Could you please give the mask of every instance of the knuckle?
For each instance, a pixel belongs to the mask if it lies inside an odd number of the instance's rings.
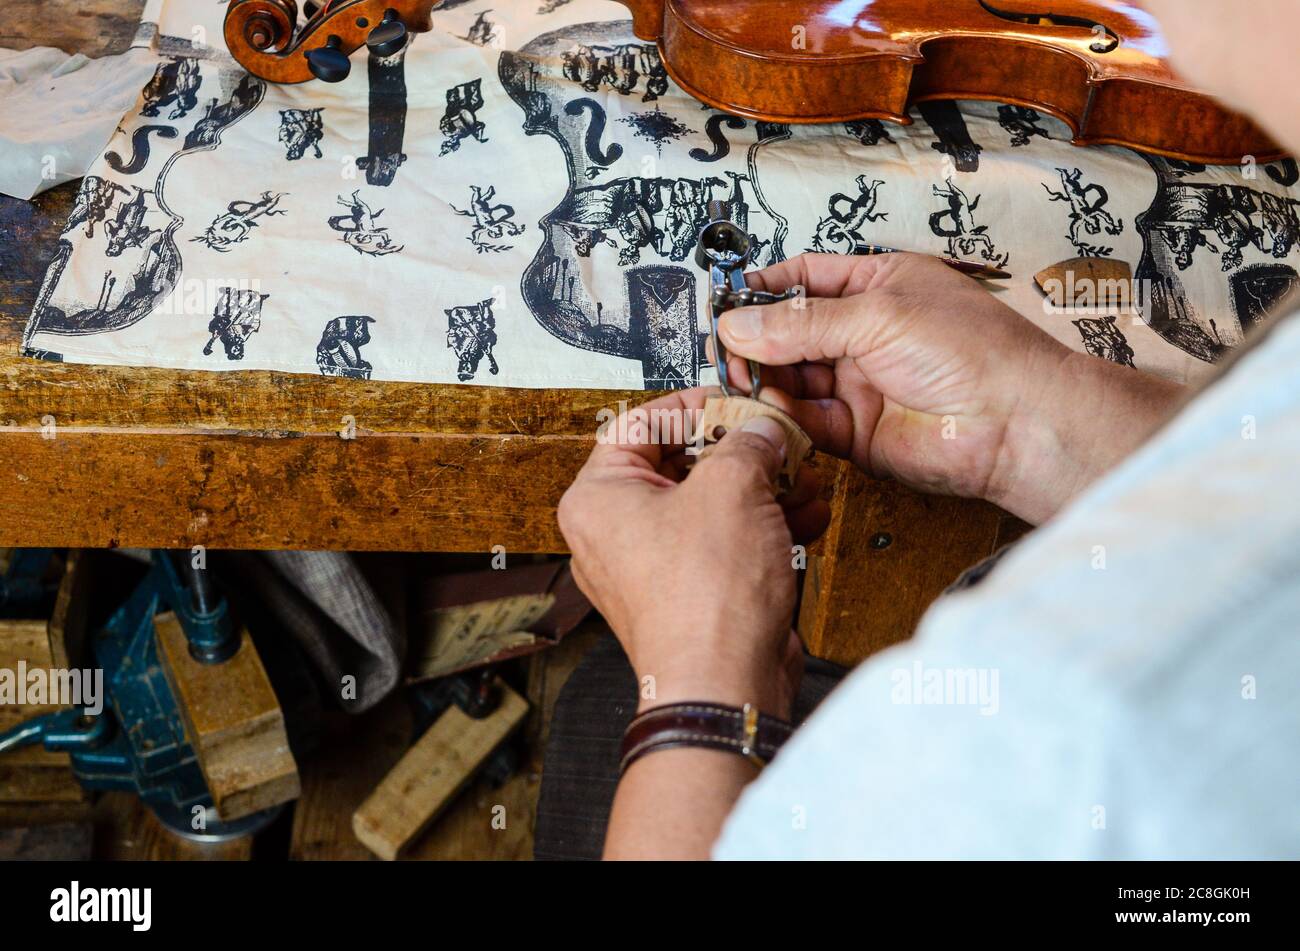
[[[584,519],[584,508],[581,498],[582,490],[575,482],[562,496],[557,508],[557,519],[561,532],[571,543],[578,532]]]

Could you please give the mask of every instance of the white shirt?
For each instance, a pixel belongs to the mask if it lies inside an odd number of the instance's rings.
[[[978,588],[937,601],[912,640],[869,659],[834,692],[741,798],[714,849],[717,858],[1300,858],[1300,324],[1290,318],[1134,456],[1010,553]]]

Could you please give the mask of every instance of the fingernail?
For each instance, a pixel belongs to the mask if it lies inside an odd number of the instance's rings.
[[[755,417],[747,422],[741,427],[741,431],[752,433],[760,436],[769,442],[783,454],[785,445],[785,432],[779,423],[767,417]]]
[[[756,339],[762,331],[763,316],[760,309],[755,307],[749,307],[727,312],[722,318],[721,327],[732,340],[745,341]]]

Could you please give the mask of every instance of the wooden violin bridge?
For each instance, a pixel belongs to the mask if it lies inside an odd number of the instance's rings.
[[[784,460],[776,481],[777,494],[782,495],[792,490],[800,468],[813,454],[812,440],[788,414],[773,406],[755,399],[733,395],[710,397],[706,402],[700,422],[698,459],[705,459],[715,450],[718,443],[729,430],[742,427],[751,420],[760,417],[770,418],[780,425],[785,435]]]

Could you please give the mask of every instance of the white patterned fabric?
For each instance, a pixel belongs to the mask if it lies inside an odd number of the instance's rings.
[[[535,387],[668,388],[713,380],[704,355],[706,276],[693,262],[693,246],[710,199],[724,200],[757,240],[759,265],[809,249],[846,252],[870,243],[997,264],[1015,273],[1000,296],[1068,345],[1182,381],[1198,380],[1297,278],[1296,166],[1203,169],[1112,148],[1075,149],[1063,124],[1022,108],[976,103],[926,105],[908,128],[874,122],[795,127],[737,119],[700,105],[672,86],[653,46],[634,39],[625,7],[606,0],[450,0],[403,54],[383,61],[355,53],[349,78],[338,84],[267,85],[238,68],[221,44],[225,4],[206,0],[152,0],[140,37],[160,57],[155,75],[86,179],[40,294],[25,340],[29,355],[78,362],[218,370],[254,368],[378,379]],[[1142,317],[1047,313],[1032,275],[1049,265],[1081,255],[1126,260],[1147,289],[1136,303]]]

